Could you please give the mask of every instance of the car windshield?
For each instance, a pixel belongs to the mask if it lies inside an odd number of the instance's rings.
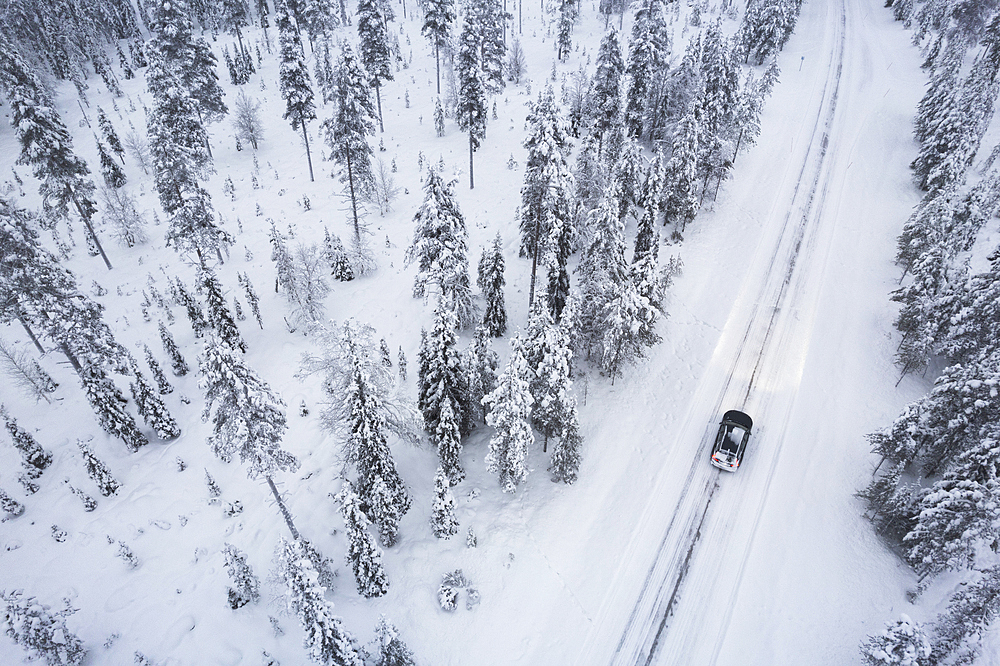
[[[736,453],[746,431],[738,426],[733,426],[728,430],[720,448],[730,453]]]

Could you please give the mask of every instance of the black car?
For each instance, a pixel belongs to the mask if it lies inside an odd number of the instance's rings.
[[[735,471],[741,463],[749,440],[753,424],[752,419],[746,414],[737,410],[730,410],[725,413],[719,427],[711,455],[711,463],[718,468],[728,471]]]

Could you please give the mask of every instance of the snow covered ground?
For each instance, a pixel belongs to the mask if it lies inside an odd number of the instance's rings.
[[[911,606],[905,598],[914,576],[873,534],[852,494],[868,480],[872,463],[864,435],[891,421],[902,405],[927,390],[927,379],[908,376],[898,385],[890,292],[900,275],[892,260],[898,230],[917,200],[906,164],[916,155],[909,124],[925,79],[909,35],[876,0],[805,0],[796,32],[780,57],[781,79],[764,111],[761,144],[739,155],[733,177],[687,231],[682,245],[661,247],[661,256],[678,251],[686,267],[670,293],[660,346],[613,384],[594,373],[576,378],[585,443],[580,479],[573,487],[550,483],[541,447],[530,453],[531,475],[515,495],[503,495],[483,463],[489,431],[482,427],[467,440],[463,460],[469,477],[456,488],[461,534],[447,542],[435,539],[428,525],[436,458],[432,450],[393,443],[397,464],[416,501],[401,524],[401,540],[384,554],[391,592],[377,601],[360,598],[346,566],[342,522],[328,494],[340,488],[339,441],[319,429],[320,383],[293,377],[312,340],[283,327],[288,305],[274,292],[266,220],[295,229],[295,242],[321,242],[324,225],[346,237],[345,204],[327,163],[314,159],[318,179],[312,184],[296,134],[282,119],[275,55],[245,88],[264,102],[265,134],[258,156],[261,190],[251,188],[252,153],[236,152],[227,120],[211,128],[217,173],[209,185],[220,217],[239,240],[219,274],[231,294],[239,294],[235,274],[247,270],[261,298],[265,329],[243,322],[249,362],[288,402],[291,428],[285,442],[304,466],[279,480],[301,531],[339,566],[339,584],[328,596],[354,635],[367,642],[380,612],[391,618],[422,664],[842,664],[858,662],[857,643],[903,611],[922,621],[941,609]],[[137,651],[162,664],[257,664],[263,649],[286,665],[304,662],[300,630],[270,584],[259,604],[230,611],[221,549],[227,541],[246,551],[257,575],[266,577],[283,524],[263,485],[248,481],[240,466],[218,462],[207,448],[196,376],[179,377],[167,402],[185,433],[170,443],[155,442],[135,455],[101,432],[68,367],[52,352],[42,362],[61,384],[53,405],[31,403],[5,385],[2,401],[56,458],[22,517],[0,524],[0,588],[21,587],[53,606],[67,596],[80,611],[69,622],[91,650],[91,664],[125,664]],[[367,278],[336,285],[326,304],[332,320],[359,318],[410,359],[409,386],[413,392],[420,327],[431,325],[432,307],[410,297],[414,269],[403,262],[421,192],[418,158],[467,169],[467,139],[450,120],[445,138],[433,134],[434,60],[416,20],[397,11],[402,49],[414,62],[383,89],[385,160],[397,162],[397,184],[406,189],[387,216],[370,213],[379,270]],[[533,3],[523,4],[524,42],[533,90],[511,86],[496,98],[497,114],[476,157],[476,189],[469,191],[464,172],[456,190],[470,230],[471,262],[499,230],[507,259],[507,305],[514,330],[526,320],[529,264],[518,257],[514,214],[523,175],[525,106],[550,74],[555,51]],[[191,283],[194,272],[164,246],[162,226],[150,228],[151,243],[129,251],[110,246],[112,273],[79,248],[70,264],[85,288],[95,279],[105,288],[106,319],[125,345],[146,342],[160,355],[156,321],[144,322],[138,308],[150,274],[160,292],[174,273]],[[707,449],[723,410],[743,407],[756,421],[746,462],[733,476],[709,466]],[[87,514],[61,482],[65,478],[93,495],[74,441],[93,436],[92,446],[123,483],[123,491]],[[460,567],[483,598],[477,608],[443,612],[435,599],[441,575]],[[556,70],[566,74],[596,56],[603,25],[593,4],[586,2],[573,38],[582,48]],[[118,99],[120,118],[93,77],[90,118],[100,103],[122,134],[131,120],[142,128],[143,81],[123,82],[137,109]],[[96,165],[93,141],[68,86],[58,100],[81,155]],[[182,312],[175,307],[174,335],[191,364],[199,349]],[[149,211],[157,201],[150,180],[129,162],[130,186]],[[1,446],[0,485],[17,495],[14,450]],[[5,174],[17,151],[7,124],[0,127]],[[204,469],[223,487],[222,505],[209,505]],[[18,663],[25,653],[3,638],[0,663]],[[141,560],[135,570],[116,557],[119,539]],[[25,185],[24,205],[37,205],[34,181],[18,166]],[[237,499],[245,511],[227,518],[222,508]],[[996,640],[982,663],[1000,663]],[[227,175],[235,184],[235,201],[221,190]],[[52,524],[69,533],[61,544],[51,538]],[[468,527],[479,536],[476,549],[464,545]],[[268,616],[276,616],[285,635],[275,637]],[[12,327],[0,332],[6,340],[24,338]],[[230,106],[237,91],[225,81]],[[297,416],[301,399],[312,413]]]

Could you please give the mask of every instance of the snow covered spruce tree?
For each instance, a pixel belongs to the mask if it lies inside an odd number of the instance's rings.
[[[293,130],[301,129],[310,173],[310,180],[314,182],[314,177],[308,138],[307,122],[316,118],[314,99],[307,67],[304,60],[304,53],[299,35],[299,28],[289,11],[289,0],[277,0],[275,11],[275,22],[278,29],[281,47],[281,62],[279,75],[281,95],[287,104],[283,118],[290,121]]]
[[[898,621],[887,623],[886,628],[882,633],[872,636],[860,647],[865,666],[887,666],[894,664],[909,666],[930,665],[931,646],[920,624],[913,621],[903,613]]]
[[[90,477],[98,487],[99,491],[103,496],[108,497],[116,494],[119,489],[121,484],[115,479],[110,470],[94,453],[88,444],[82,440],[78,440],[77,443],[83,457],[85,469]]]
[[[605,34],[602,39],[596,63],[596,71],[593,82],[593,90],[591,98],[592,114],[592,132],[598,142],[598,158],[601,155],[605,136],[615,122],[619,122],[619,117],[622,111],[621,88],[625,68],[618,36],[613,26]]]
[[[605,306],[603,314],[604,335],[602,342],[602,354],[601,367],[612,379],[612,383],[624,366],[643,356],[645,349],[654,345],[661,339],[655,331],[655,327],[659,314],[658,304],[642,293],[644,291],[634,279],[627,279],[623,286],[623,290],[615,295]]]
[[[72,138],[39,80],[20,56],[6,47],[0,47],[0,85],[4,89],[11,108],[10,121],[20,144],[20,153],[17,163],[30,165],[34,176],[40,181],[39,191],[45,212],[59,218],[68,218],[70,203],[74,206],[86,228],[88,241],[102,257],[109,271],[112,266],[92,226],[92,218],[96,211],[93,181],[88,178],[90,171],[85,162],[72,152]]]
[[[199,124],[217,122],[229,112],[223,100],[224,94],[218,83],[216,58],[209,44],[203,39],[194,37],[189,6],[185,0],[172,0],[157,4],[152,28],[156,31],[145,51],[151,53],[150,68],[154,70],[163,67],[180,77],[180,83],[189,97],[195,102]],[[147,72],[147,83],[151,76],[160,76],[161,72]],[[206,134],[206,150],[208,150]]]
[[[625,257],[625,237],[624,224],[619,216],[612,185],[605,193],[598,208],[591,213],[591,240],[583,252],[576,271],[580,296],[577,338],[588,359],[596,348],[600,349],[608,324],[605,313],[610,303],[623,291],[628,280],[629,269]]]
[[[354,280],[354,275],[347,254],[339,237],[335,234],[331,235],[328,230],[324,226],[324,255],[330,267],[331,275],[337,280],[344,282]]]
[[[579,13],[578,3],[574,0],[560,0],[557,42],[557,59],[561,61],[568,57],[572,47],[572,29]]]
[[[206,267],[199,270],[199,284],[201,289],[205,294],[207,305],[207,320],[220,340],[235,350],[246,353],[246,345],[241,336],[235,321],[228,308],[221,284],[212,270]]]
[[[793,31],[798,14],[800,3],[796,0],[762,0],[749,6],[735,38],[738,52],[744,56],[745,63],[753,59],[758,66],[766,59],[780,51]]]
[[[130,451],[134,452],[148,443],[148,439],[138,428],[133,417],[125,408],[127,401],[113,381],[108,377],[98,362],[88,362],[80,372],[81,382],[88,401],[95,412],[102,427],[107,433],[123,440]]]
[[[381,615],[375,630],[376,641],[379,651],[375,662],[376,666],[416,666],[413,654],[399,636],[397,629],[385,616]]]
[[[458,77],[458,101],[455,112],[459,128],[469,133],[469,161],[470,189],[474,189],[474,155],[486,133],[487,111],[486,93],[487,89],[479,30],[472,17],[467,17],[460,35],[458,56],[456,66]]]
[[[475,36],[475,40],[479,45],[480,56],[479,60],[486,92],[493,95],[497,94],[504,89],[504,63],[506,52],[505,23],[511,16],[505,13],[502,0],[469,0],[466,5],[464,19]]]
[[[479,261],[477,283],[483,294],[486,304],[482,325],[485,329],[487,334],[492,337],[501,337],[507,332],[507,315],[504,301],[503,288],[505,284],[505,263],[501,236],[498,232],[492,244],[484,248]]]
[[[629,82],[626,94],[624,116],[625,126],[629,136],[639,139],[646,135],[645,131],[647,111],[660,71],[665,70],[670,56],[670,48],[669,33],[663,13],[662,0],[640,0],[636,6],[626,72]]]
[[[424,4],[424,22],[421,29],[422,34],[430,40],[434,47],[436,70],[436,78],[437,94],[441,95],[440,58],[440,52],[442,48],[448,48],[451,28],[456,19],[455,0],[427,0]]]
[[[247,561],[246,554],[234,546],[226,543],[223,550],[227,571],[232,584],[228,589],[228,601],[233,611],[250,603],[254,603],[260,598],[259,581]]]
[[[947,612],[938,617],[931,642],[931,658],[929,664],[973,664],[982,650],[984,634],[1000,615],[1000,565],[985,569],[979,578],[954,595],[949,602]]]
[[[454,181],[446,182],[437,169],[431,167],[424,186],[425,194],[424,199],[414,218],[415,228],[412,242],[406,253],[407,264],[417,262],[418,272],[414,280],[413,297],[425,297],[435,290],[440,299],[450,303],[458,319],[457,323],[460,328],[467,328],[474,323],[478,313],[471,287],[467,246],[468,236],[465,220],[454,197]]]
[[[115,159],[110,155],[109,150],[102,141],[95,136],[99,157],[101,172],[107,188],[119,189],[127,183],[127,178],[124,172]]]
[[[158,362],[153,355],[151,350],[145,343],[143,346],[146,361],[157,385],[157,390],[160,395],[165,395],[172,392],[173,388],[169,383]]]
[[[369,75],[369,82],[375,91],[377,110],[380,132],[384,132],[382,114],[380,90],[383,82],[393,80],[392,65],[392,53],[388,36],[388,20],[384,13],[383,4],[377,0],[359,0],[357,8],[357,23],[359,39],[359,54]]]
[[[570,346],[572,318],[568,317],[559,323],[553,322],[549,308],[535,307],[531,313],[535,321],[529,323],[529,329],[536,336],[525,341],[525,355],[534,371],[530,384],[530,391],[533,399],[532,422],[537,430],[543,435],[543,451],[547,450],[549,437],[560,437],[567,429],[573,432],[578,430],[575,398],[571,397],[572,381],[570,377],[572,353]]]
[[[23,514],[25,510],[24,505],[9,495],[2,489],[0,489],[0,511],[5,515],[5,521],[7,517],[17,517]]]
[[[460,462],[461,438],[472,431],[472,410],[469,401],[468,379],[463,370],[460,356],[457,350],[456,317],[450,305],[441,299],[435,310],[434,326],[430,334],[422,335],[418,379],[418,407],[422,413],[425,427],[430,435],[431,442],[437,450],[441,463],[454,486],[466,476]]]
[[[353,274],[365,274],[371,260],[366,249],[366,236],[368,232],[363,223],[363,211],[359,211],[359,201],[366,199],[374,187],[374,176],[371,163],[372,150],[367,141],[367,136],[374,133],[375,112],[366,76],[361,64],[348,44],[343,43],[335,72],[335,115],[323,122],[322,127],[332,158],[342,170],[340,181],[347,184],[351,205],[352,243],[356,260]]]
[[[87,653],[80,638],[67,628],[66,619],[78,610],[71,607],[68,599],[64,600],[64,609],[52,612],[49,606],[41,604],[35,597],[25,597],[22,589],[9,592],[0,591],[0,598],[4,605],[3,611],[4,629],[6,634],[29,653],[29,659],[40,659],[51,666],[76,666],[84,663]]]
[[[227,111],[215,73],[215,58],[206,42],[194,39],[186,4],[181,0],[162,4],[156,17],[157,35],[151,40],[150,65],[146,73],[147,87],[154,100],[148,123],[149,142],[154,168],[154,181],[161,205],[171,219],[166,242],[182,253],[193,252],[203,264],[205,252],[213,252],[222,260],[222,251],[234,242],[233,237],[215,224],[209,193],[198,183],[209,173],[211,160],[208,138],[204,123],[221,118]]]
[[[666,222],[680,227],[675,233],[683,233],[687,224],[693,221],[700,207],[697,183],[697,167],[701,138],[700,115],[701,117],[700,103],[696,101],[690,110],[677,125],[673,138],[672,154],[666,168],[666,182],[664,190],[664,208]]]
[[[902,541],[908,550],[906,556],[923,581],[944,571],[973,567],[979,551],[1000,537],[1000,529],[996,524],[995,515],[997,507],[996,491],[1000,483],[1000,426],[989,427],[990,434],[973,447],[959,456],[954,466],[931,488],[925,491],[918,505],[915,525]]]
[[[520,212],[521,256],[532,257],[531,284],[529,291],[529,303],[534,301],[536,274],[539,259],[545,258],[555,228],[557,239],[572,231],[571,208],[570,204],[573,191],[573,177],[566,159],[571,147],[569,133],[550,85],[545,90],[540,92],[538,101],[532,105],[527,120],[529,133],[523,144],[528,151],[524,183],[521,190],[522,202]]]
[[[0,404],[0,417],[4,419],[5,426],[14,446],[19,452],[22,458],[22,464],[26,467],[34,468],[39,474],[52,463],[52,454],[41,447],[32,435],[17,424],[16,419]],[[36,474],[33,478],[37,478]]]
[[[742,146],[754,146],[760,134],[760,117],[764,102],[770,95],[774,85],[777,82],[780,70],[775,60],[766,70],[761,79],[757,79],[749,72],[741,90],[737,101],[734,120],[739,131],[733,151],[733,161],[734,163]]]
[[[348,320],[338,334],[327,330],[319,334],[323,352],[321,356],[305,356],[302,374],[322,373],[327,405],[321,414],[324,428],[345,438],[345,461],[356,466],[358,476],[357,489],[362,508],[378,529],[382,544],[387,547],[395,543],[399,520],[410,507],[411,499],[394,463],[388,443],[388,436],[390,432],[410,442],[419,440],[419,414],[400,394],[394,394],[394,376],[390,369],[384,366],[371,328]]]
[[[162,322],[159,322],[158,326],[162,344],[166,353],[170,357],[172,369],[175,376],[183,376],[189,371],[189,367],[180,352],[170,332]]]
[[[733,132],[739,92],[739,67],[732,56],[729,40],[723,35],[720,18],[711,24],[704,34],[700,67],[701,79],[700,101],[702,112],[702,133],[698,169],[702,182],[700,200],[704,200],[710,180],[716,180],[717,186],[728,174],[732,166],[733,152]]]
[[[497,382],[498,354],[490,347],[490,337],[483,326],[478,326],[474,334],[472,342],[462,355],[462,362],[468,384],[469,402],[473,419],[481,423],[485,422],[486,409],[482,402],[482,398],[496,388]]]
[[[382,552],[373,536],[367,531],[371,522],[361,508],[360,500],[350,481],[345,480],[343,487],[334,499],[340,504],[340,512],[343,518],[349,544],[346,558],[354,574],[359,593],[366,598],[380,597],[388,592],[388,583],[382,563]]]
[[[527,475],[526,459],[528,448],[534,441],[530,420],[533,400],[530,391],[530,371],[522,351],[524,343],[518,335],[511,342],[513,352],[498,380],[498,387],[482,400],[488,407],[487,424],[495,428],[495,432],[490,441],[486,457],[487,469],[498,476],[500,485],[504,492],[513,493]]]
[[[450,489],[451,483],[443,467],[439,466],[436,471],[434,485],[434,500],[432,508],[432,515],[430,521],[434,536],[443,539],[448,539],[458,532],[458,521],[455,515],[455,500]]]
[[[130,384],[130,389],[138,411],[148,426],[152,428],[159,438],[166,440],[178,437],[182,432],[169,412],[163,401],[136,366],[133,371],[134,380]]]
[[[18,321],[40,349],[36,331],[54,343],[65,355],[76,372],[81,375],[85,364],[92,362],[123,372],[128,368],[124,360],[126,355],[102,317],[103,307],[79,291],[74,275],[59,265],[58,260],[39,243],[36,218],[0,197],[0,248],[3,258],[0,262],[0,283],[6,287],[0,299],[0,323]]]
[[[311,562],[304,542],[298,538],[290,542],[281,537],[276,556],[278,575],[285,589],[285,596],[288,610],[297,616],[305,632],[304,643],[311,660],[323,666],[365,666],[357,642],[344,627],[340,618],[333,615],[331,606],[324,597],[325,588],[318,581],[319,575]]]
[[[299,539],[299,534],[272,478],[277,471],[295,471],[300,464],[294,456],[281,448],[281,441],[287,426],[284,402],[245,363],[241,354],[219,339],[211,338],[205,343],[204,354],[199,358],[201,378],[198,385],[205,393],[205,407],[202,417],[204,421],[212,420],[213,432],[207,443],[221,460],[230,461],[235,453],[246,466],[248,477],[252,479],[264,477],[294,538]]]
[[[113,126],[102,108],[98,107],[98,123],[101,130],[102,137],[111,150],[121,159],[123,166],[125,163],[125,150],[118,135]]]

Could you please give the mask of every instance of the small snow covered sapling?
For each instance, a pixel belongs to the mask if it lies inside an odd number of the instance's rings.
[[[467,548],[476,548],[478,543],[476,534],[471,526],[467,529],[466,543]]]
[[[438,597],[439,603],[444,610],[449,611],[454,611],[457,607],[459,590],[467,586],[468,582],[465,578],[461,568],[444,575],[438,593]]]
[[[38,475],[37,471],[35,472],[25,471],[18,476],[18,480],[27,494],[31,495],[37,492],[40,487],[34,480]]]
[[[391,353],[385,338],[382,338],[380,344],[381,359],[384,366],[388,368],[392,367]]]
[[[139,412],[143,417],[146,424],[153,428],[159,438],[166,440],[172,439],[180,435],[181,431],[176,422],[167,409],[166,405],[153,389],[137,367],[134,371],[134,381],[130,383],[130,390]]]
[[[466,607],[467,610],[473,610],[480,604],[481,596],[477,588],[473,587],[470,582],[466,589],[467,594]]]
[[[377,666],[414,666],[415,662],[413,654],[399,637],[398,630],[385,616],[381,614],[375,633],[378,646],[378,655]]]
[[[382,551],[368,529],[371,523],[367,516],[362,512],[358,495],[349,481],[345,481],[343,488],[334,499],[341,504],[340,511],[342,515],[350,544],[346,558],[354,573],[359,593],[368,598],[383,596],[388,590],[388,585],[381,559]]]
[[[430,522],[435,538],[448,539],[458,532],[458,522],[455,516],[455,501],[450,489],[450,482],[443,468],[439,465],[435,477],[435,495]]]
[[[245,554],[237,548],[227,543],[223,549],[228,573],[233,584],[228,589],[228,598],[231,609],[235,610],[249,603],[256,602],[259,598],[259,581],[247,562]]]
[[[171,359],[172,369],[175,376],[183,376],[190,370],[181,354],[170,332],[162,322],[159,322],[159,331],[164,350]]]
[[[145,359],[150,370],[157,385],[157,390],[160,395],[165,395],[172,392],[173,388],[167,380],[159,364],[154,357],[148,345],[144,345]]]
[[[63,666],[76,666],[83,663],[87,653],[81,640],[66,627],[66,618],[76,612],[70,604],[69,600],[65,598],[63,610],[51,612],[49,606],[39,603],[35,597],[24,597],[24,590],[14,590],[9,593],[0,591],[0,601],[3,607],[2,613],[4,632],[16,643],[30,653],[29,659],[39,659],[47,664]]]
[[[101,460],[97,458],[85,441],[78,440],[77,444],[83,456],[85,468],[91,479],[96,483],[101,494],[106,497],[116,494],[121,484],[114,478],[109,469]]]
[[[6,515],[4,519],[5,520],[9,517],[17,517],[23,514],[25,509],[24,505],[6,493],[4,490],[0,489],[0,510]]]
[[[41,447],[30,433],[19,426],[14,417],[0,407],[0,416],[4,418],[6,428],[15,446],[22,456],[22,463],[26,469],[30,467],[40,472],[48,467],[52,461],[52,454],[46,451]]]
[[[299,411],[299,416],[302,417],[308,416],[310,412],[304,398],[300,400]]]
[[[892,664],[915,666],[927,663],[932,651],[930,643],[921,626],[913,621],[905,614],[901,614],[899,622],[888,622],[884,631],[869,638],[860,648],[865,664],[869,666],[886,666]]]
[[[80,499],[84,506],[84,510],[87,512],[91,512],[95,510],[97,506],[97,502],[90,496],[81,490],[75,487],[69,483],[69,479],[65,479],[64,482],[72,493]]]
[[[213,477],[206,468],[205,471],[206,483],[208,487],[210,498],[212,498],[209,503],[219,503],[215,498],[217,498],[221,495],[222,491]]]
[[[127,563],[130,569],[134,569],[138,567],[140,563],[138,559],[128,545],[119,540],[118,543],[118,549],[117,556]]]
[[[400,380],[405,381],[407,377],[407,360],[405,355],[401,346],[400,345],[398,352],[398,365]]]
[[[238,275],[238,282],[243,287],[252,312],[260,327],[263,331],[263,325],[259,307],[259,298],[249,278],[248,274],[245,272]]]

